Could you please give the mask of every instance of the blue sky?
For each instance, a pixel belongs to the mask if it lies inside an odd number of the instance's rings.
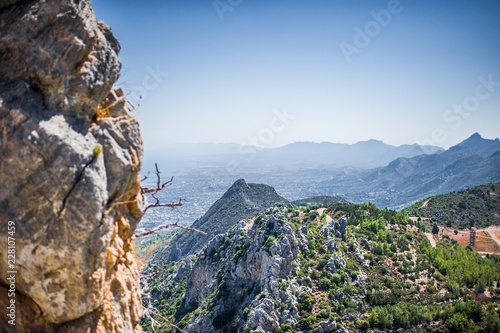
[[[92,4],[98,19],[109,24],[122,45],[123,73],[117,85],[123,87],[137,108],[137,115],[141,124],[146,154],[156,152],[169,143],[228,142],[247,144],[251,141],[264,147],[276,147],[297,141],[353,143],[374,138],[395,145],[418,143],[448,147],[477,132],[487,138],[500,137],[500,5],[499,1],[444,1],[408,0],[394,1],[318,0],[173,0],[163,1],[93,0]]]

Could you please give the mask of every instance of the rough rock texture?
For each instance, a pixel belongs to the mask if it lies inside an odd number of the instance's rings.
[[[347,226],[348,222],[346,216],[342,216],[340,219],[331,221],[324,226],[322,227],[321,232],[325,237],[326,238],[331,238],[332,235],[336,237],[341,237],[345,234],[347,230]]]
[[[296,294],[302,289],[298,286],[297,292],[293,293],[289,290],[280,289],[278,278],[286,277],[297,264],[300,246],[290,225],[279,209],[275,208],[263,219],[258,218],[253,222],[242,221],[228,233],[215,237],[199,255],[204,259],[197,260],[187,278],[186,292],[184,301],[187,308],[191,304],[199,304],[217,289],[220,301],[212,308],[213,316],[200,316],[191,324],[185,328],[186,332],[204,332],[241,331],[246,322],[251,324],[244,331],[257,332],[277,332],[281,323],[295,324],[298,315]],[[265,244],[271,234],[283,235],[270,244]],[[242,312],[244,307],[249,307],[248,319],[244,318]],[[233,260],[221,261],[215,259],[215,252],[218,258],[233,258]],[[240,248],[228,244],[241,244]],[[236,253],[242,248],[241,255]],[[276,305],[283,304],[282,308]],[[239,311],[233,312],[238,307]]]
[[[233,229],[224,234],[216,235],[197,256],[187,258],[180,266],[175,277],[171,278],[170,286],[186,280],[186,288],[182,305],[178,312],[186,313],[203,304],[207,305],[207,312],[202,311],[190,316],[190,324],[183,329],[187,332],[194,333],[244,332],[257,333],[278,332],[282,324],[296,327],[299,316],[297,305],[301,298],[301,292],[312,293],[312,288],[299,283],[296,273],[300,268],[299,254],[307,250],[308,239],[303,235],[308,233],[307,227],[295,233],[292,226],[288,221],[284,209],[275,207],[268,210],[266,214],[251,220],[240,221]],[[342,237],[346,218],[342,218],[327,225],[331,232],[327,234],[328,238],[337,233]],[[321,333],[342,332],[333,321],[321,322]],[[339,255],[334,255],[338,260],[337,267],[332,272],[346,265],[345,259]],[[168,285],[162,288],[169,289]]]
[[[111,88],[121,72],[118,54],[120,47],[107,25],[97,22],[89,2],[85,0],[66,1],[52,0],[8,0],[0,3],[0,293],[7,284],[7,224],[9,220],[16,224],[16,302],[17,308],[16,331],[23,332],[131,332],[138,330],[142,311],[138,279],[138,269],[134,259],[132,235],[141,216],[138,175],[142,156],[142,141],[133,110],[121,91]],[[1,315],[0,330],[13,330]],[[9,300],[2,296],[0,302],[2,309]]]

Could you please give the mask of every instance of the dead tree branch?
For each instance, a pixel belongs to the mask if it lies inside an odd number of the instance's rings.
[[[156,163],[155,164],[156,184],[156,188],[141,187],[141,194],[145,202],[145,195],[148,194],[154,199],[154,203],[147,205],[143,210],[144,214],[148,209],[152,208],[165,207],[176,208],[174,207],[182,206],[182,202],[188,200],[184,199],[179,199],[179,201],[165,204],[161,203],[159,198],[156,195],[156,194],[172,184],[175,177],[171,177],[169,181],[163,182],[161,180],[160,172]],[[149,178],[146,176],[140,181],[142,182]]]
[[[184,331],[169,320],[155,311],[154,312],[153,307],[151,303],[151,297],[149,294],[143,293],[142,292],[142,296],[145,296],[148,300],[148,305],[144,310],[144,315],[148,317],[150,319],[151,323],[151,327],[152,331],[156,333],[155,326],[155,325],[160,326],[160,325],[157,320],[154,319],[151,314],[157,316],[162,319],[169,324],[169,325],[177,330],[182,333],[187,333]]]
[[[177,222],[158,226],[146,232],[135,234],[135,237],[141,237],[156,233],[160,230],[165,229],[169,227],[175,227],[180,228],[186,230],[193,231],[205,235],[203,236],[207,236],[208,235],[204,232],[193,228],[183,226],[178,224],[179,220]]]
[[[155,173],[157,177],[157,184],[156,188],[150,188],[142,187],[141,189],[141,193],[143,194],[150,193],[154,193],[158,192],[171,185],[173,181],[174,177],[171,177],[171,179],[167,181],[162,183],[161,180],[160,172],[158,168],[157,163],[155,163],[155,169],[156,169]],[[146,175],[145,178],[140,181],[142,182],[149,178]]]
[[[156,187],[152,188],[144,187],[141,186],[141,194],[143,202],[147,202],[146,194],[155,200],[153,203],[145,205],[142,210],[143,214],[150,208],[167,207],[174,208],[183,205],[183,201],[187,201],[184,199],[179,199],[179,201],[166,204],[162,203],[157,196],[157,194],[172,184],[174,177],[171,177],[169,181],[163,182],[161,180],[160,172],[156,163],[155,162]],[[151,330],[156,333],[155,326],[161,326],[157,320],[153,316],[153,315],[164,320],[169,325],[181,333],[185,333],[185,332],[169,320],[157,312],[152,304],[150,295],[146,293],[142,294],[148,299],[148,304],[144,311],[144,315],[150,319],[151,323]],[[159,231],[171,227],[175,227],[199,233],[207,236],[206,233],[196,229],[179,225],[179,219],[174,223],[169,223],[158,226],[148,231],[140,233],[135,233],[135,238],[140,237],[147,236],[154,233],[158,234],[160,236]],[[151,278],[152,273],[148,276],[143,276],[141,271],[141,278],[146,282],[143,290],[147,290],[147,282],[148,278]],[[148,179],[146,175],[141,181],[141,183]]]
[[[158,168],[157,163],[155,163],[156,187],[152,188],[144,187],[141,186],[141,195],[143,199],[143,202],[147,202],[146,198],[146,194],[150,196],[155,202],[146,205],[142,210],[143,214],[149,209],[152,208],[166,207],[175,208],[183,205],[183,202],[188,201],[185,199],[181,199],[177,202],[167,203],[161,203],[160,199],[159,199],[156,194],[173,184],[174,177],[171,177],[167,182],[162,182],[160,174],[161,174]],[[193,231],[207,236],[206,233],[196,229],[183,226],[179,225],[178,221],[174,223],[170,223],[158,226],[146,232],[135,234],[135,237],[141,237],[156,233],[161,230],[170,227],[175,227],[180,228],[186,230]],[[141,181],[142,182],[148,179],[146,175]]]
[[[143,213],[145,213],[149,208],[167,207],[173,208],[184,205],[181,203],[184,201],[188,201],[185,199],[179,199],[179,201],[166,204],[162,204],[158,198],[156,197],[154,193],[150,193],[151,197],[155,199],[155,203],[150,204],[145,207],[144,206]]]

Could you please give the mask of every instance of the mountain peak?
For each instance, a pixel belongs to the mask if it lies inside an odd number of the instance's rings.
[[[483,145],[493,140],[491,140],[483,139],[480,134],[476,132],[467,139],[456,145],[456,146],[468,148],[469,147],[475,147]]]
[[[228,196],[233,195],[236,193],[242,192],[246,192],[250,187],[245,180],[246,179],[241,178],[234,182],[224,195],[224,196]]]
[[[246,186],[247,184],[245,180],[246,179],[241,178],[234,182],[232,186],[231,185],[231,189],[232,187],[241,186]]]
[[[374,144],[384,145],[383,141],[374,139],[370,139],[366,141],[359,141],[355,144],[369,144],[376,145]]]
[[[197,233],[183,231],[177,235],[173,239],[170,246],[166,248],[164,253],[160,255],[161,260],[176,261],[184,256],[192,253],[206,245],[209,240],[216,235],[228,231],[230,227],[247,217],[256,215],[261,213],[270,207],[280,204],[286,206],[290,206],[290,203],[285,199],[277,194],[274,188],[268,185],[262,184],[248,183],[243,179],[238,179],[210,208],[204,215],[193,223],[192,227],[207,233],[207,238]]]
[[[366,141],[359,141],[352,145],[353,147],[373,149],[373,148],[378,149],[386,149],[394,147],[392,146],[384,143],[383,141],[374,139],[370,139]]]

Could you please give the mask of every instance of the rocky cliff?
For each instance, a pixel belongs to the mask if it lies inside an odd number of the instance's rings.
[[[7,322],[4,313],[0,318],[0,330],[24,332],[133,332],[140,329],[138,325],[142,312],[137,266],[135,261],[132,235],[141,216],[139,173],[142,156],[142,140],[133,107],[125,100],[122,90],[112,88],[120,73],[119,44],[112,34],[109,26],[96,20],[89,1],[34,0],[9,0],[0,2],[0,258],[0,305],[3,309],[14,298],[16,306],[15,328]],[[7,263],[8,221],[15,225],[15,267]],[[15,298],[4,297],[11,285],[6,272],[15,270]]]
[[[302,253],[307,253],[315,237],[305,224],[300,228],[298,222],[289,223],[289,214],[285,208],[274,207],[257,217],[240,221],[236,226],[226,233],[217,235],[200,252],[197,256],[189,256],[175,269],[160,270],[148,268],[152,277],[149,286],[156,307],[166,309],[166,313],[175,313],[174,318],[185,331],[191,333],[246,332],[260,333],[281,331],[283,327],[297,327],[304,295],[313,293],[311,279],[303,283],[297,273],[300,269],[309,270],[308,266],[304,266]],[[318,224],[311,215],[311,226],[315,226],[318,234],[326,244],[327,251],[332,252],[337,251],[341,239],[347,231],[347,220],[344,216],[336,221],[331,220],[320,228]],[[326,263],[326,273],[329,277],[338,270],[346,266],[345,260],[340,252],[331,257]],[[318,323],[323,328],[314,332],[344,332],[344,328],[328,315]],[[358,282],[365,277],[359,274]],[[168,302],[167,308],[162,304]],[[303,213],[301,217],[307,219]]]

